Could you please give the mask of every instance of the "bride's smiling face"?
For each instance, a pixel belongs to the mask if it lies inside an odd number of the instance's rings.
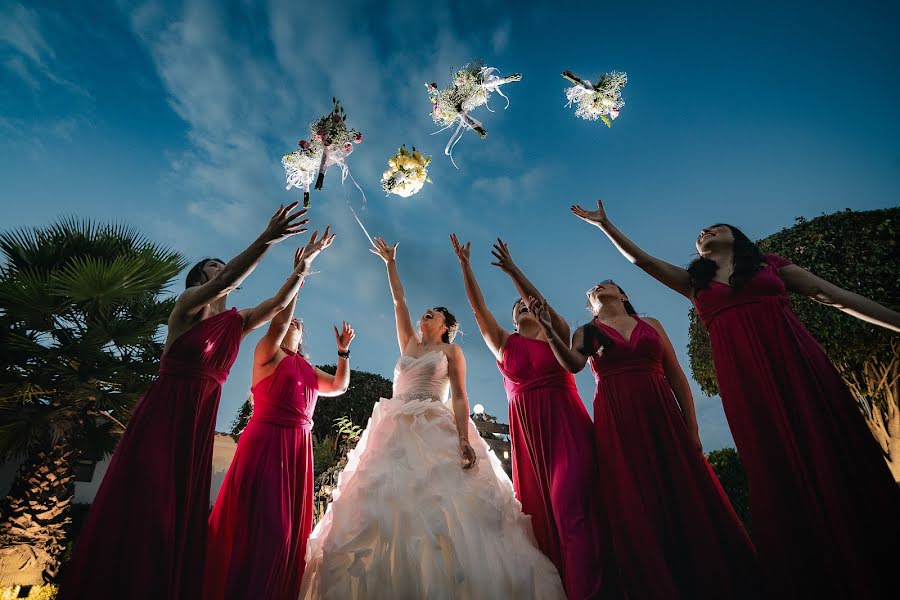
[[[419,329],[422,334],[436,334],[441,335],[448,329],[446,322],[445,315],[440,311],[429,308],[421,318],[419,324]]]

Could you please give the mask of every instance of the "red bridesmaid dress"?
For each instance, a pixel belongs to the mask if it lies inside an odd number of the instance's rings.
[[[755,542],[773,594],[782,597],[837,598],[886,598],[897,594],[891,577],[900,559],[896,543],[900,538],[900,493],[852,395],[822,349],[793,312],[779,269],[791,262],[775,255],[766,255],[766,263],[742,291],[716,281],[695,294],[694,304],[710,335],[713,359],[725,412],[748,479]]]
[[[222,385],[238,353],[244,322],[236,308],[201,321],[178,338],[162,358],[158,377],[136,407],[123,436],[119,442],[81,532],[60,591],[60,599],[126,598],[130,600],[193,599],[199,595],[207,529],[215,421]]]
[[[253,386],[253,414],[239,441],[237,450],[209,519],[209,532],[203,597],[209,600],[261,598],[276,600],[298,598],[303,574],[306,543],[312,528],[313,506],[313,461],[311,436],[312,416],[317,400],[317,378],[314,369],[300,356],[285,350],[289,354],[279,362],[273,374]]]
[[[636,316],[637,323],[628,341],[615,329],[595,319],[595,323],[616,343],[611,350],[589,357],[597,383],[594,405],[594,420],[600,477],[605,484],[599,488],[607,508],[622,585],[633,599],[715,599],[760,598],[760,575],[753,545],[711,468],[693,442],[662,366],[663,348],[657,330]]]
[[[568,596],[572,600],[585,598],[616,597],[610,546],[605,518],[596,496],[598,481],[591,419],[579,396],[573,375],[560,365],[547,342],[528,338],[515,333],[506,340],[498,367],[503,375],[508,399],[514,487],[524,513],[530,515],[538,546],[556,565]]]

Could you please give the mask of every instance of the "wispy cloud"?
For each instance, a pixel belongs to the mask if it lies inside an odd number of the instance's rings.
[[[11,9],[0,12],[0,42],[11,47],[25,56],[33,63],[42,68],[46,68],[48,63],[54,56],[54,51],[45,40],[40,29],[39,18],[36,13],[17,3],[12,5]]]
[[[512,27],[511,26],[511,21],[507,18],[494,32],[491,39],[493,50],[495,54],[499,54],[506,50],[509,44]]]
[[[46,80],[81,96],[91,96],[86,89],[60,74],[57,55],[44,33],[40,17],[37,12],[15,2],[9,9],[0,11],[0,51],[5,50],[8,55],[3,61],[3,66],[18,77],[34,92],[40,89]]]
[[[526,197],[534,190],[546,182],[548,171],[541,167],[534,167],[514,176],[504,175],[486,178],[478,178],[473,181],[472,186],[473,191],[479,193],[496,201],[509,202]]]

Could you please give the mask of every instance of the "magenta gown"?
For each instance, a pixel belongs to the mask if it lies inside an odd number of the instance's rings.
[[[313,500],[312,415],[318,398],[316,372],[301,356],[290,353],[277,366],[274,373],[253,386],[253,414],[239,441],[237,450],[209,519],[209,532],[203,597],[208,600],[264,598],[268,600],[297,599],[304,571],[306,544],[312,528]]]
[[[178,338],[162,358],[158,377],[136,407],[93,502],[62,585],[60,599],[127,598],[131,600],[175,600],[196,598],[200,592],[208,516],[215,420],[223,382],[238,353],[244,323],[236,308],[201,321]]]
[[[695,294],[694,304],[710,335],[714,363],[724,409],[748,478],[754,539],[773,594],[782,598],[885,598],[897,595],[892,576],[900,562],[896,543],[900,538],[900,493],[853,398],[823,350],[791,309],[787,292],[778,270],[791,262],[775,255],[766,255],[766,264],[741,292],[734,292],[728,285],[715,281]]]
[[[616,343],[610,351],[590,356],[591,368],[598,382],[594,402],[594,420],[600,477],[606,484],[599,488],[606,505],[623,586],[633,599],[714,599],[759,598],[760,576],[754,548],[735,511],[702,453],[696,449],[663,369],[663,349],[658,332],[639,317],[628,341],[616,330],[595,319],[595,323]]]
[[[524,513],[530,515],[538,545],[557,567],[569,600],[615,596],[607,527],[601,505],[597,500],[598,478],[591,419],[579,396],[573,375],[560,365],[547,342],[528,338],[515,333],[506,340],[498,366],[503,376],[508,399],[514,487]]]

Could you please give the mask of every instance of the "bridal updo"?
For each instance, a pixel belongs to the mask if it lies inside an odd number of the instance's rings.
[[[433,308],[433,310],[441,312],[444,316],[446,325],[448,329],[442,336],[441,340],[445,343],[452,343],[452,342],[459,330],[459,325],[455,316],[445,307],[438,306]]]

